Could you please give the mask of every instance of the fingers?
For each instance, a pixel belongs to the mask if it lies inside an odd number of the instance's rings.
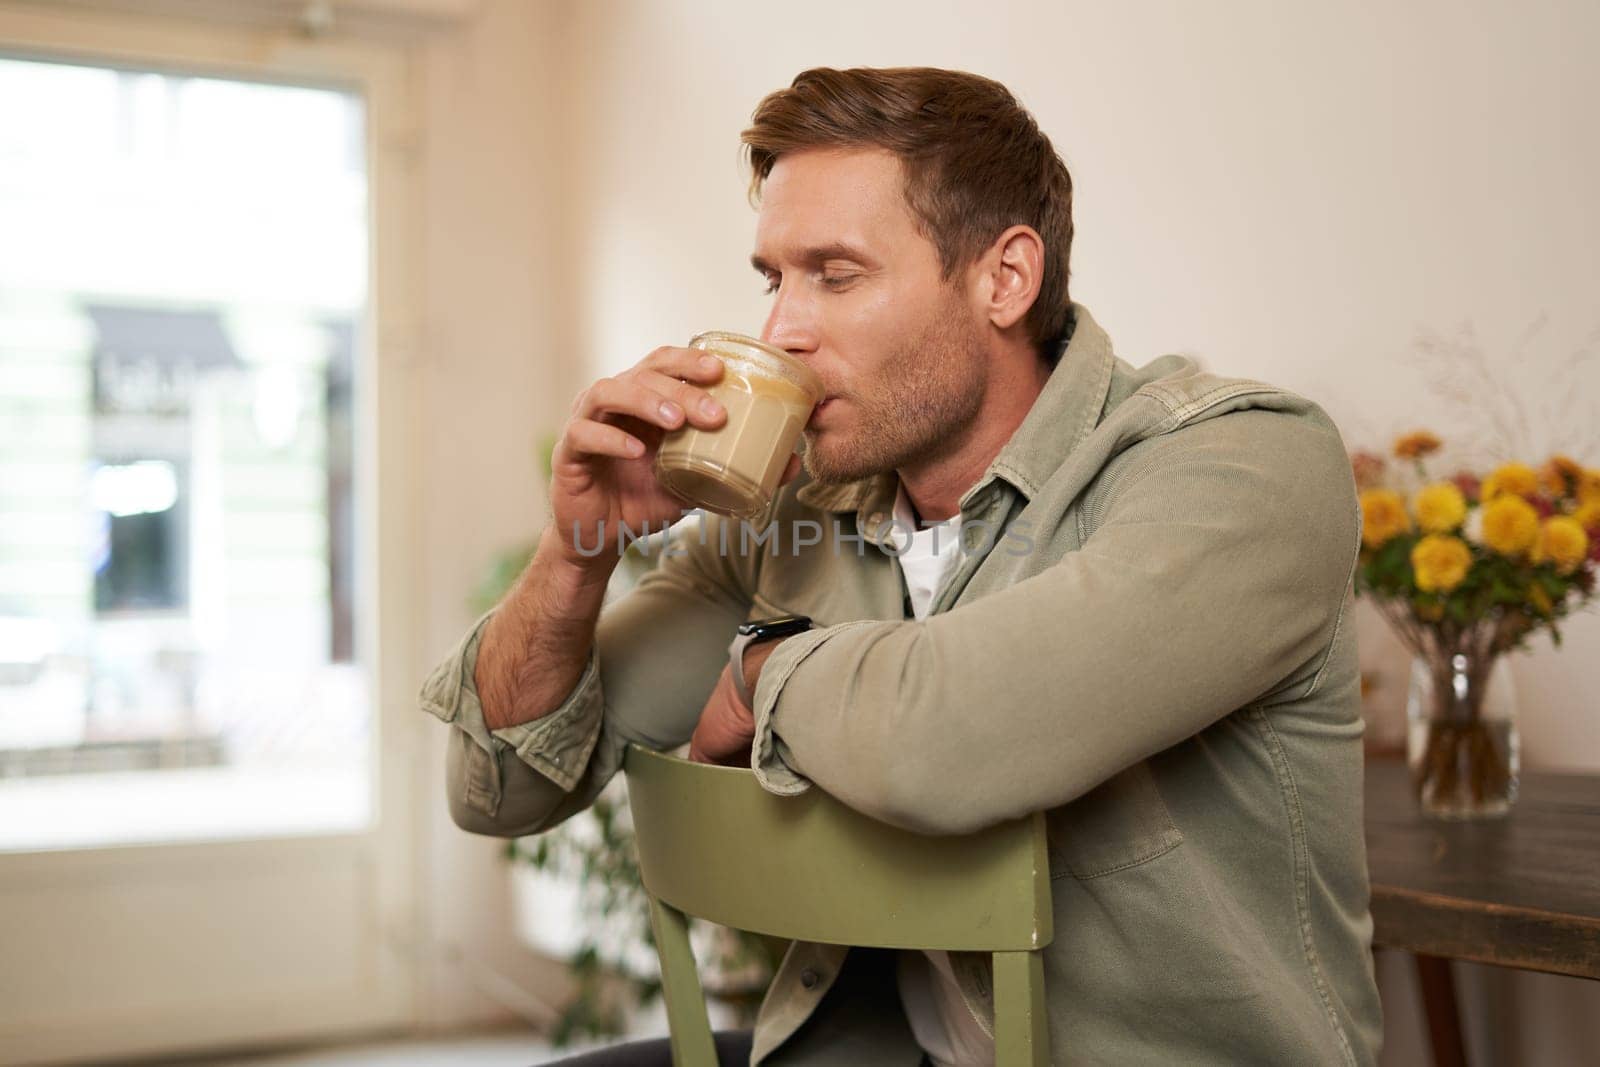
[[[719,428],[727,418],[726,410],[702,387],[719,381],[725,369],[720,359],[696,349],[665,347],[656,349],[627,372],[595,382],[575,399],[561,445],[569,458],[584,455],[606,456],[623,459],[640,458],[647,450],[646,439],[655,439],[655,431],[673,431],[686,424],[706,430]]]
[[[784,472],[780,479],[779,485],[786,485],[797,477],[800,472],[802,465],[802,458],[798,455],[791,455],[788,461]]]
[[[715,429],[726,420],[726,410],[705,390],[653,370],[641,369],[636,372],[636,380],[646,387],[666,397],[682,411],[693,426],[706,429]]]
[[[575,419],[568,424],[562,441],[573,453],[606,456],[627,459],[638,458],[644,455],[645,445],[640,439],[614,425],[585,419]]]
[[[721,377],[724,368],[721,360],[699,349],[668,347],[662,347],[653,351],[638,364],[638,368],[651,370],[671,377],[702,384],[711,384]]]
[[[654,371],[638,369],[616,377],[601,379],[584,394],[577,413],[581,419],[598,419],[608,416],[632,417],[666,430],[676,429],[686,421],[699,428],[712,429],[720,426],[726,415],[721,406],[704,391]]]
[[[685,414],[691,424],[709,429],[719,425],[726,416],[720,404],[710,397],[704,388],[720,380],[725,372],[724,363],[718,358],[700,349],[663,347],[653,351],[628,373],[674,402]]]

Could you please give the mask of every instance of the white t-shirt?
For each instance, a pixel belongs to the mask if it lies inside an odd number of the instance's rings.
[[[902,486],[895,504],[895,525],[891,534],[896,548],[901,550],[898,559],[910,598],[914,617],[920,620],[926,616],[943,577],[953,566],[959,554],[959,514],[945,521],[933,523],[917,530],[911,506]]]
[[[994,1062],[994,1041],[975,1019],[960,990],[946,952],[901,951],[897,966],[898,990],[912,1031],[919,1045],[937,1067]],[[953,568],[960,554],[960,515],[917,529],[909,501],[902,486],[895,504],[896,527],[892,535],[915,619],[925,618],[945,575]]]

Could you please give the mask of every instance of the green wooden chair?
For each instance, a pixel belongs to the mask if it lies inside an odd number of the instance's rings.
[[[703,996],[687,935],[686,914],[779,938],[879,948],[985,951],[993,954],[997,1066],[1049,1063],[1041,951],[1053,937],[1044,818],[1039,815],[961,838],[922,836],[874,821],[814,788],[797,797],[778,797],[761,789],[750,770],[696,764],[633,746],[627,752],[625,766],[640,863],[660,959],[674,1061],[677,1067],[714,1067],[716,1060]]]

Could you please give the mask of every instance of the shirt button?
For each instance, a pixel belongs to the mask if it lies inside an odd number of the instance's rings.
[[[814,989],[819,984],[821,977],[816,970],[807,968],[803,971],[800,978],[802,986],[808,990]]]

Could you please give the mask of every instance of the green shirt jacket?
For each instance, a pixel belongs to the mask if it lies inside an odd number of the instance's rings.
[[[688,741],[740,621],[789,613],[808,614],[819,628],[787,640],[768,658],[755,691],[754,772],[768,791],[792,795],[815,785],[878,820],[930,834],[961,834],[1041,810],[1048,813],[1055,936],[1044,959],[1053,1062],[1095,1064],[1373,1064],[1380,1040],[1362,813],[1362,726],[1351,586],[1361,523],[1352,473],[1338,429],[1313,402],[1261,382],[1216,376],[1173,354],[1136,368],[1115,355],[1106,333],[1076,304],[1076,323],[1053,374],[1015,434],[960,501],[963,545],[924,621],[909,619],[890,526],[898,481],[892,472],[841,486],[795,480],[779,496],[772,536],[710,514],[675,527],[674,548],[598,621],[596,648],[578,685],[555,712],[528,724],[488,731],[473,683],[481,619],[424,684],[422,707],[451,725],[447,781],[452,817],[466,831],[508,837],[539,833],[584,809],[618,770],[627,743],[668,750]],[[868,951],[798,942],[781,964],[758,1018],[752,1062],[918,1062],[892,981],[838,983],[842,973],[867,966]],[[984,956],[952,954],[968,1008],[992,1032],[992,990]],[[863,1007],[861,994],[825,997],[834,984],[877,991],[882,1003]]]

